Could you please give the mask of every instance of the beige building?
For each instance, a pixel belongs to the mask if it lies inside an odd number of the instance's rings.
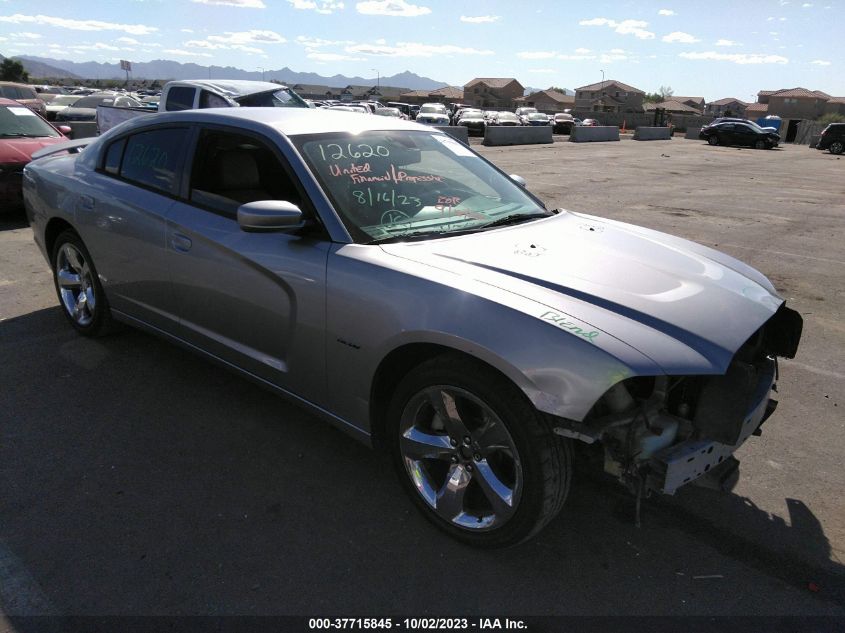
[[[746,109],[749,104],[738,99],[731,97],[717,100],[706,105],[706,113],[718,117],[728,116],[745,117]]]
[[[643,99],[645,95],[643,91],[616,80],[608,80],[576,88],[575,109],[584,112],[644,112]]]
[[[480,108],[499,109],[514,109],[516,100],[524,95],[524,86],[514,78],[476,78],[463,86],[463,102]]]
[[[396,101],[417,105],[421,105],[425,103],[457,103],[463,100],[464,93],[461,87],[448,86],[434,90],[418,90],[408,91],[400,95]]]
[[[656,103],[646,103],[644,107],[646,112],[652,112],[657,109],[663,109],[666,113],[673,114],[701,114],[701,111],[685,103],[672,99]]]
[[[542,90],[533,93],[527,96],[515,99],[517,107],[526,106],[534,107],[541,111],[548,112],[561,112],[575,107],[575,96],[566,94],[553,90]]]
[[[758,101],[753,111],[758,112],[760,105],[766,105],[763,115],[776,115],[784,119],[807,120],[814,120],[829,112],[839,112],[840,98],[833,97],[819,90],[812,91],[801,87],[789,89],[784,89],[776,91],[759,91],[758,96]],[[829,107],[828,102],[832,102]]]
[[[703,97],[694,97],[670,95],[666,101],[672,101],[680,103],[690,107],[697,111],[699,114],[703,114],[705,109],[705,101]]]

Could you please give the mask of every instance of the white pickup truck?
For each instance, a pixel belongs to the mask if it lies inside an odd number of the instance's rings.
[[[192,109],[226,107],[297,107],[308,108],[308,104],[287,86],[269,82],[238,80],[179,80],[168,82],[163,88],[158,108],[159,112],[168,112]],[[97,126],[100,134],[126,120],[150,113],[150,109],[132,108],[120,108],[108,106],[97,106]]]

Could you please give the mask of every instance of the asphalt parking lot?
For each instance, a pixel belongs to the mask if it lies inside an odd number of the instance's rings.
[[[131,330],[93,341],[76,336],[59,313],[48,267],[37,250],[22,214],[0,220],[0,533],[0,609],[14,625],[14,616],[44,614],[122,614],[491,615],[845,615],[845,324],[845,160],[798,145],[767,151],[720,147],[678,138],[661,141],[476,148],[509,173],[518,173],[548,205],[618,219],[681,235],[738,257],[764,272],[804,319],[804,335],[797,359],[780,363],[780,407],[759,436],[740,449],[741,479],[733,494],[688,487],[673,497],[645,501],[642,528],[633,526],[633,502],[625,492],[603,479],[579,472],[564,512],[533,541],[505,551],[476,551],[449,540],[420,517],[400,489],[387,462],[338,431],[250,383],[146,334]]]

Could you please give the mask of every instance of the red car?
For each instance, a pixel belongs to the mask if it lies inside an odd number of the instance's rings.
[[[20,103],[10,99],[0,98],[0,213],[22,206],[21,178],[24,166],[30,162],[32,153],[44,147],[68,140],[64,133],[70,132],[70,128],[64,127],[57,129],[36,113]]]

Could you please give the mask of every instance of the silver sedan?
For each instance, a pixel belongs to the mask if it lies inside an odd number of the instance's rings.
[[[633,492],[669,493],[700,476],[731,478],[734,450],[756,431],[774,408],[769,396],[775,380],[775,357],[795,355],[802,324],[762,274],[717,251],[651,230],[563,210],[548,211],[517,176],[509,177],[463,144],[432,128],[384,117],[363,117],[348,113],[241,108],[159,114],[130,121],[93,140],[80,154],[48,154],[25,168],[23,193],[36,241],[53,270],[58,299],[71,326],[84,336],[102,335],[118,320],[162,336],[300,403],[357,438],[391,453],[403,487],[428,519],[455,537],[477,546],[504,546],[528,539],[557,514],[568,492],[573,449],[590,443],[602,450],[605,467]]]

